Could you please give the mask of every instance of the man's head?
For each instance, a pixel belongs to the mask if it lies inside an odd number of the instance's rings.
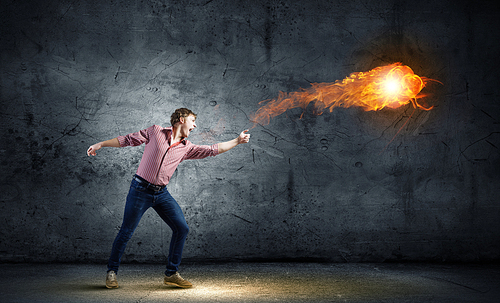
[[[190,110],[186,108],[178,108],[180,109],[176,109],[174,113],[171,116],[171,117],[170,121],[172,126],[175,126],[176,123],[181,122],[181,118],[185,118],[184,119],[191,115],[195,118],[198,116]]]
[[[196,118],[196,114],[195,114],[190,110],[186,108],[179,108],[172,114],[171,119],[171,123],[173,127],[175,133],[179,134],[181,138],[187,138],[192,130],[197,127],[195,122]]]

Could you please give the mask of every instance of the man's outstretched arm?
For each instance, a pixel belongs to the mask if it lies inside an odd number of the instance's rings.
[[[238,137],[232,140],[225,142],[219,143],[218,146],[218,150],[219,154],[223,153],[231,149],[240,144],[248,143],[251,135],[246,133],[250,130],[243,130]]]
[[[92,155],[93,156],[97,155],[96,154],[96,151],[102,148],[103,147],[120,147],[120,144],[117,138],[113,138],[113,139],[108,140],[97,143],[89,147],[87,151],[88,156]]]

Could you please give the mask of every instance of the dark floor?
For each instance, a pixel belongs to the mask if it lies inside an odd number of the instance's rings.
[[[118,275],[120,287],[116,289],[106,289],[104,285],[106,270],[105,265],[33,264],[0,264],[0,302],[203,302],[500,302],[500,265],[469,264],[465,265],[444,264],[335,264],[301,263],[226,263],[222,264],[183,264],[181,275],[195,285],[190,289],[181,289],[163,285],[163,265],[123,264]]]

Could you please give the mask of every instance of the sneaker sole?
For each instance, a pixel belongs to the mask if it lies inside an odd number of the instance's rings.
[[[112,285],[114,286],[106,284],[106,288],[111,289],[115,288],[119,288],[119,287],[117,284],[116,286]]]
[[[191,288],[192,286],[193,285],[188,286],[190,285],[183,286],[175,283],[169,282],[164,282],[165,285],[178,286],[176,287],[185,288]]]

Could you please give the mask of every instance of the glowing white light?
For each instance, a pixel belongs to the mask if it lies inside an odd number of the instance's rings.
[[[399,93],[399,92],[401,88],[401,82],[396,79],[389,79],[385,81],[385,89],[387,94],[393,95]]]

